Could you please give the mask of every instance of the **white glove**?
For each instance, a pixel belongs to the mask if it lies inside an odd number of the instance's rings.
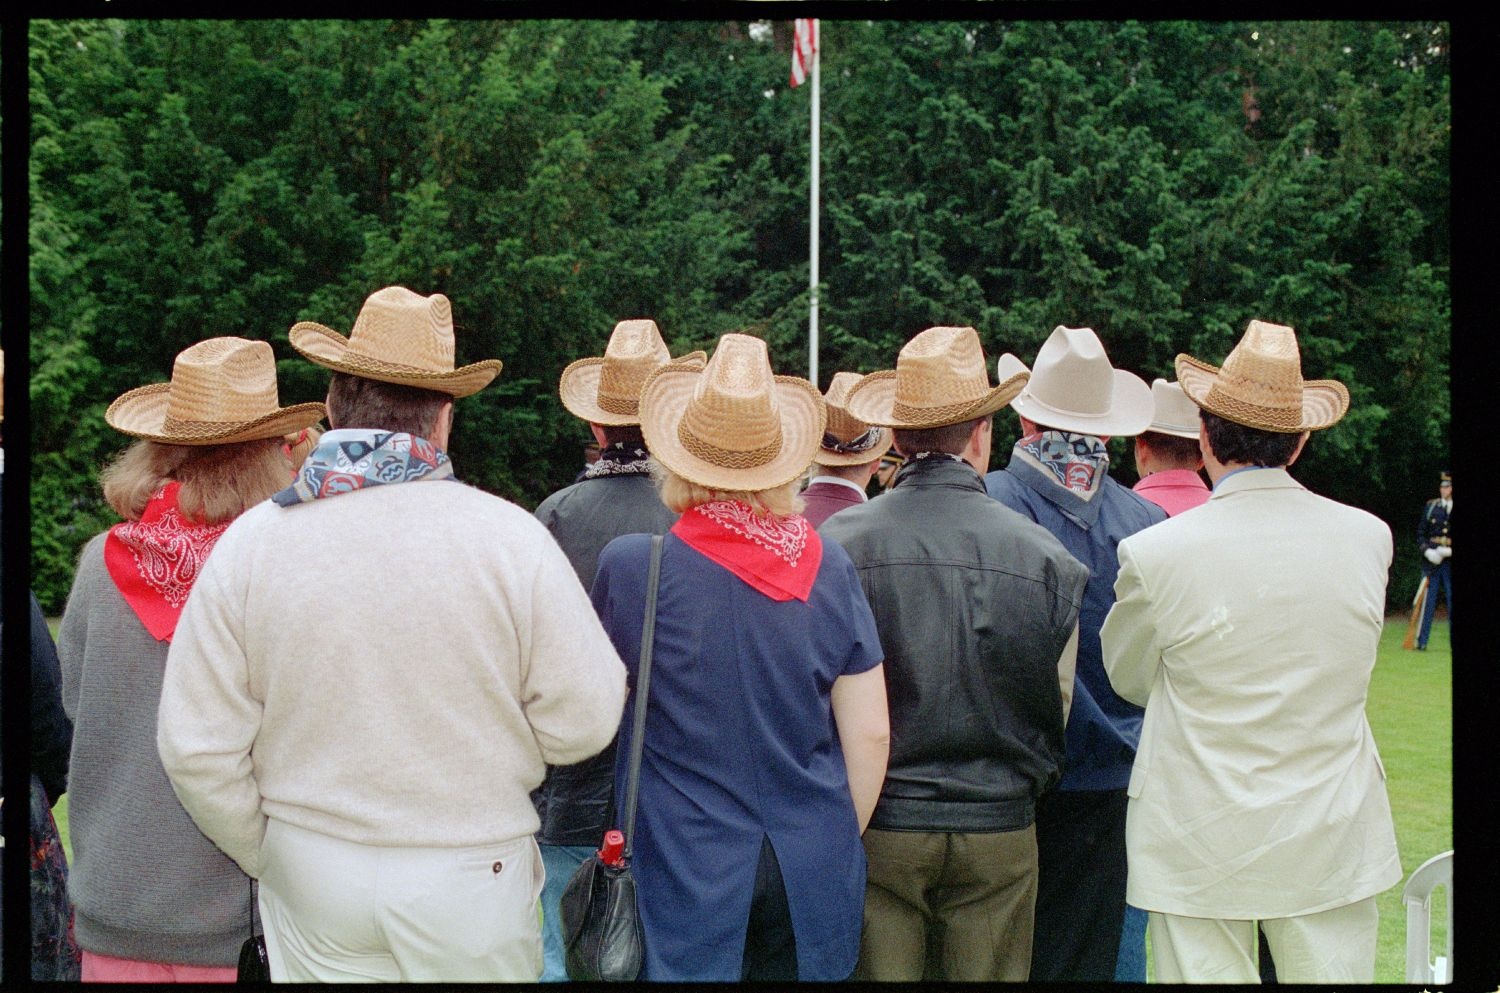
[[[1447,559],[1452,555],[1451,546],[1439,546],[1436,550],[1442,559]]]
[[[1441,563],[1443,559],[1440,548],[1435,547],[1425,549],[1423,553],[1425,558],[1432,564],[1436,565]]]

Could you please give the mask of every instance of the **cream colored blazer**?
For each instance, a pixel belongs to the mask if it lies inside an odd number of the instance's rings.
[[[1206,504],[1131,535],[1120,544],[1116,601],[1101,630],[1104,666],[1118,695],[1147,709],[1127,794],[1128,903],[1151,911],[1208,918],[1255,919],[1301,915],[1344,905],[1385,890],[1402,879],[1382,766],[1364,710],[1380,632],[1393,542],[1388,526],[1374,516],[1307,491],[1283,469],[1253,469],[1225,477]]]

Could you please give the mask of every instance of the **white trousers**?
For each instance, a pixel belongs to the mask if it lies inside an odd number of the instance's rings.
[[[1278,984],[1328,983],[1371,984],[1374,979],[1379,914],[1374,896],[1351,904],[1312,914],[1261,920],[1274,963]],[[1150,912],[1148,925],[1156,983],[1200,983],[1259,984],[1256,921],[1196,918]]]
[[[542,950],[537,907],[545,873],[534,838],[527,836],[494,845],[442,849],[368,846],[348,842],[270,819],[262,852],[259,902],[273,982],[537,981],[542,968]]]

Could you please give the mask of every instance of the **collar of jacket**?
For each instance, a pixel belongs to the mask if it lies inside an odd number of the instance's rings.
[[[1255,490],[1282,489],[1305,489],[1302,485],[1295,480],[1284,467],[1259,467],[1255,471],[1241,472],[1221,478],[1213,490],[1210,500],[1218,500],[1237,493]]]
[[[906,461],[898,471],[892,483],[892,490],[899,486],[952,486],[985,492],[982,477],[966,462],[946,458],[936,457],[925,459]]]
[[[1090,530],[1097,521],[1104,501],[1103,491],[1111,481],[1107,476],[1091,499],[1086,499],[1078,493],[1059,483],[1054,476],[1026,460],[1017,448],[1012,450],[1011,458],[1004,471],[1015,477],[1018,481],[1044,499],[1083,529]]]

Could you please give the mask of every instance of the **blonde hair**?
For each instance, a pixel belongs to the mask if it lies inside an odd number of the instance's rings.
[[[169,481],[179,482],[178,508],[191,520],[211,524],[225,523],[290,484],[292,468],[282,447],[283,438],[275,438],[208,446],[185,446],[138,439],[121,453],[100,473],[100,482],[105,500],[124,520],[139,521],[149,500]]]
[[[805,504],[799,493],[800,477],[774,488],[755,491],[732,491],[711,489],[689,481],[653,459],[651,463],[651,474],[657,485],[662,502],[673,512],[680,514],[697,505],[724,500],[732,500],[744,502],[760,513],[778,516],[787,516],[800,513]]]

